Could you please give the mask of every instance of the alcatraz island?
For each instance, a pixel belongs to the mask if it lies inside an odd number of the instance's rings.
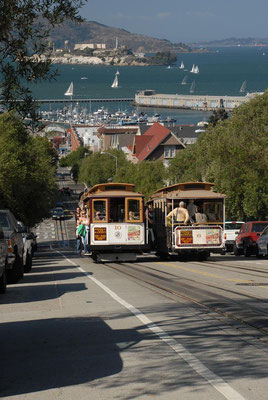
[[[79,27],[75,24],[69,21],[52,29],[50,33],[50,52],[42,57],[51,59],[53,63],[64,64],[110,65],[125,66],[173,65],[177,59],[176,55],[182,53],[201,52],[208,51],[207,49],[198,47],[193,47],[179,41],[173,43],[166,39],[160,39],[139,34],[129,32],[124,29],[111,27],[92,21],[85,21],[80,23]]]
[[[42,56],[45,59],[49,57],[54,64],[76,64],[99,65],[135,66],[164,65],[173,65],[177,60],[176,54],[169,51],[160,51],[148,56],[141,52],[135,52],[135,53],[124,45],[119,46],[117,40],[114,48],[108,48],[105,43],[96,44],[92,43],[75,44],[73,47],[69,46],[69,42],[65,41],[64,47],[60,49],[54,49],[52,44],[51,52]]]

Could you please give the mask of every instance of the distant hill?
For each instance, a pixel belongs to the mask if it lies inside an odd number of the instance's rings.
[[[50,36],[56,48],[63,48],[65,40],[68,40],[71,48],[77,43],[105,43],[108,48],[115,48],[116,36],[118,39],[119,46],[123,45],[135,52],[156,52],[160,51],[183,52],[188,52],[192,51],[191,47],[183,43],[171,43],[170,41],[163,39],[159,39],[139,34],[133,34],[123,29],[110,27],[93,21],[87,21],[79,24],[75,24],[72,22],[66,22],[63,24],[54,28],[51,32]]]
[[[194,43],[193,46],[204,46],[208,47],[227,46],[268,46],[268,38],[250,38],[252,37],[246,38],[236,38],[232,37],[230,38],[226,38],[226,39],[210,41]]]

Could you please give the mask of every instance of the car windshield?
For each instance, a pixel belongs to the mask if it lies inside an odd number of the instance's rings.
[[[268,223],[262,222],[264,223],[253,223],[252,226],[251,232],[258,232],[258,233],[262,232],[265,228],[267,225],[268,227]]]
[[[0,213],[0,225],[2,226],[3,230],[9,230],[12,228],[10,228],[8,219],[6,214],[4,213]]]
[[[225,223],[225,230],[239,230],[243,224],[243,222],[237,222],[233,223]]]

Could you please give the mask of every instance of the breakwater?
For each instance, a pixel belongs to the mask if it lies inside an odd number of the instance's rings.
[[[153,90],[144,90],[136,94],[134,102],[135,106],[146,107],[161,108],[178,109],[199,110],[203,110],[212,111],[220,108],[224,108],[228,111],[231,111],[242,104],[257,96],[263,93],[248,93],[244,96],[223,96],[201,95],[166,94],[158,94]]]

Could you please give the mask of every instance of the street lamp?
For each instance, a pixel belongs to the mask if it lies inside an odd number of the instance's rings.
[[[101,154],[106,154],[112,156],[114,159],[115,157],[116,167],[116,173],[117,171],[117,164],[118,166],[117,161],[118,157],[117,157],[112,154],[108,152],[101,152]]]

